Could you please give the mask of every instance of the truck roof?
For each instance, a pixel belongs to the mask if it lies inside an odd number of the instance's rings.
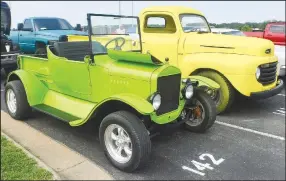
[[[63,18],[55,17],[29,17],[27,18],[25,19],[61,19]]]
[[[204,15],[201,12],[195,9],[187,7],[181,6],[151,6],[153,7],[148,7],[143,9],[140,14],[144,14],[143,13],[148,11],[151,12],[149,11],[158,12],[171,12],[176,15],[183,14],[195,14]]]

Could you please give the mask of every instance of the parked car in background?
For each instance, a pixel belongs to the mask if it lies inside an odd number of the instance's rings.
[[[242,31],[234,29],[222,28],[211,28],[211,32],[217,34],[221,34],[232,35],[241,36],[245,36],[245,35]]]
[[[274,52],[275,54],[278,58],[278,67],[280,67],[279,74],[279,76],[284,77],[285,77],[285,46],[281,45],[274,45]],[[212,33],[219,34],[231,35],[240,36],[246,36],[242,31],[233,29],[221,28],[212,28]]]
[[[17,68],[17,62],[16,64],[17,57],[18,52],[19,54],[19,50],[17,46],[15,46],[9,38],[11,27],[11,13],[10,8],[7,3],[3,2],[1,2],[1,70],[2,68],[4,69],[6,74]]]
[[[74,34],[81,35],[87,35],[87,33],[83,32],[79,24],[78,24],[76,28],[72,27],[68,21],[64,19],[55,17],[34,17],[30,18],[24,19],[24,23],[18,23],[18,31],[12,31],[10,37],[13,43],[19,45],[20,49],[23,53],[38,54],[46,54],[46,45],[51,45],[59,40],[62,35],[70,35]]]
[[[281,45],[285,46],[285,22],[275,22],[271,23],[268,23],[266,26],[265,30],[260,32],[244,32],[244,33],[246,36],[262,38],[270,40],[276,45]]]

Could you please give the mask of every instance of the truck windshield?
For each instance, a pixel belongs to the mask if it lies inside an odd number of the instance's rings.
[[[40,31],[41,30],[73,30],[73,28],[66,20],[62,19],[56,19],[48,18],[46,19],[34,19],[34,22],[36,30]]]
[[[180,17],[181,26],[182,26],[184,32],[210,32],[210,30],[207,22],[205,18],[201,16],[192,14],[181,14]]]
[[[95,14],[90,14],[90,22],[89,26],[91,26],[91,30],[90,34],[93,40],[98,42],[108,49],[118,50],[125,51],[130,51],[141,52],[141,40],[139,32],[139,24],[138,26],[139,21],[138,17],[128,16],[107,15]]]

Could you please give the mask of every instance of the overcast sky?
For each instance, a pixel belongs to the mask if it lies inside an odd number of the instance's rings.
[[[201,11],[211,23],[236,22],[260,22],[266,20],[273,20],[273,19],[285,21],[285,1],[207,1],[133,1],[133,15],[138,15],[141,10],[146,7],[156,5],[154,6],[163,5],[175,5],[191,7]],[[17,23],[23,22],[24,18],[36,16],[61,17],[69,21],[74,26],[78,23],[85,25],[87,24],[86,17],[86,13],[94,13],[115,14],[119,14],[119,1],[45,1],[5,1],[10,5],[12,13],[12,28],[16,28]],[[121,1],[121,15],[132,15],[132,1]]]

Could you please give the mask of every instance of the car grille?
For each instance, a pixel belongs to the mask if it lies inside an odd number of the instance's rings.
[[[157,87],[159,94],[160,92],[161,98],[161,105],[157,111],[156,110],[157,115],[161,115],[165,113],[170,112],[177,109],[179,105],[180,90],[181,78],[181,74],[174,74],[176,75],[172,75],[160,77],[158,78]]]
[[[275,82],[276,78],[277,64],[279,62],[273,62],[275,63],[271,63],[260,65],[259,67],[261,71],[261,74],[258,80],[263,85],[267,85],[272,83]]]

